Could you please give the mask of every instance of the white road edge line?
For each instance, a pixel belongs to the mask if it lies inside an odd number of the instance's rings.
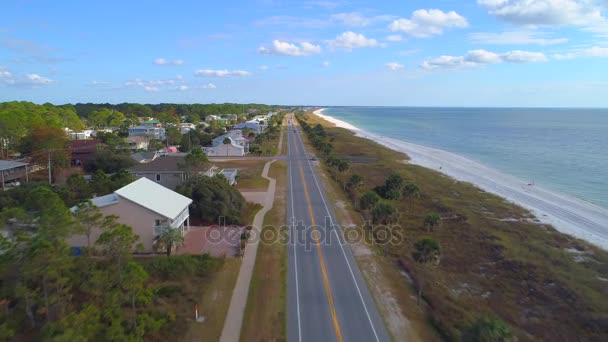
[[[301,325],[300,313],[299,294],[298,275],[297,264],[297,246],[295,245],[297,242],[297,238],[292,235],[292,238],[294,238],[294,270],[296,286],[296,304],[297,310],[298,332],[298,341],[302,342]],[[293,191],[292,172],[291,163],[288,164],[289,172],[290,187],[291,207],[291,226],[293,233],[296,233],[295,228],[295,223],[293,195]],[[291,157],[291,151],[289,135],[289,127],[287,131],[288,139],[288,152]]]
[[[338,243],[341,249],[346,262],[357,290],[358,294],[363,305],[369,322],[377,342],[380,341],[373,323],[367,307],[363,298],[355,276],[339,237],[336,231],[336,235],[338,238]],[[306,152],[305,146],[303,145],[303,141],[300,135],[298,133],[297,135],[303,150],[306,157],[307,163],[310,169],[318,189],[328,216],[330,220],[330,224],[335,227],[333,220],[327,205],[314,171],[311,164]]]

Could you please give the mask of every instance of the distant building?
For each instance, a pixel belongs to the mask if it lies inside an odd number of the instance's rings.
[[[240,130],[244,129],[248,129],[252,131],[257,134],[261,134],[263,130],[262,127],[259,123],[255,122],[244,122],[246,123],[241,123],[234,126],[234,129],[238,129]]]
[[[238,169],[223,169],[218,173],[225,177],[229,184],[231,185],[235,185],[237,182]]]
[[[148,126],[161,127],[162,125],[158,119],[151,119],[147,120],[142,120],[141,123],[144,126]]]
[[[150,253],[155,252],[155,244],[158,236],[166,229],[178,229],[183,235],[189,226],[189,206],[192,200],[145,178],[141,178],[116,191],[111,194],[94,198],[90,201],[105,215],[114,215],[118,217],[117,222],[132,227],[133,233],[138,235],[143,247],[143,252]],[[68,239],[68,245],[75,247],[85,247],[89,243],[87,236],[83,234],[78,234]],[[90,237],[90,242],[94,243],[101,234],[101,230],[95,228]],[[79,207],[73,207],[71,212],[76,212]]]
[[[128,144],[130,150],[132,151],[143,150],[147,150],[149,146],[149,139],[145,136],[130,136],[124,139]]]
[[[155,182],[167,188],[174,190],[183,182],[189,178],[188,172],[184,169],[185,161],[185,156],[177,156],[167,155],[163,157],[159,157],[148,163],[142,163],[134,166],[127,170],[137,178],[146,178]],[[201,172],[201,174],[206,174],[206,172]]]
[[[232,144],[243,147],[247,150],[248,145],[247,147],[248,141],[243,135],[241,130],[235,129],[237,130],[232,130],[224,134],[217,137],[212,140],[212,147],[216,147],[224,144],[224,139],[229,138]]]
[[[165,129],[161,127],[147,126],[137,126],[133,127],[130,127],[128,130],[129,137],[134,136],[144,136],[155,139],[161,140],[165,140]]]
[[[210,157],[218,157],[223,156],[228,157],[245,156],[245,148],[234,143],[224,144],[216,146],[210,147],[204,147],[204,152]]]
[[[95,131],[93,130],[74,131],[68,128],[65,128],[66,133],[69,139],[74,140],[88,139],[95,135]]]
[[[76,140],[70,141],[68,147],[68,151],[71,156],[71,164],[77,166],[81,166],[88,162],[93,160],[97,151],[97,148],[100,143],[97,139],[88,139],[86,140]]]
[[[3,190],[7,188],[18,184],[20,179],[22,182],[23,180],[28,181],[28,163],[19,162],[6,160],[0,160],[0,182]]]

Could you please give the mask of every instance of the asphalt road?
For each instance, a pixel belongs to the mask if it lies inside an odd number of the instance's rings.
[[[288,341],[390,341],[389,335],[352,254],[350,246],[344,243],[344,238],[336,220],[333,210],[315,173],[306,152],[299,132],[294,132],[293,122],[289,118],[288,139],[288,213],[290,242],[288,247],[287,331]]]

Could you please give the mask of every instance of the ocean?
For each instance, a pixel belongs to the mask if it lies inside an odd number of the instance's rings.
[[[388,137],[455,153],[526,182],[536,184],[550,190],[569,195],[608,209],[608,109],[516,108],[443,108],[399,107],[329,107],[322,113],[349,123],[363,130]]]

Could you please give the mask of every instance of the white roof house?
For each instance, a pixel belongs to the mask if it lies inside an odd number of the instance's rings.
[[[110,194],[91,199],[92,203],[105,215],[116,215],[118,223],[124,224],[132,227],[134,233],[138,235],[143,247],[143,252],[149,253],[154,252],[156,239],[165,229],[176,229],[183,233],[189,227],[189,206],[192,200],[159,184],[146,178],[141,178]],[[68,239],[68,243],[75,248],[89,245],[99,237],[102,231],[97,229],[88,237],[82,234],[77,234]],[[80,208],[74,207],[70,210],[75,213]]]
[[[114,192],[116,194],[164,216],[170,219],[176,219],[183,210],[192,203],[191,199],[186,197],[159,184],[146,178],[141,178]]]

